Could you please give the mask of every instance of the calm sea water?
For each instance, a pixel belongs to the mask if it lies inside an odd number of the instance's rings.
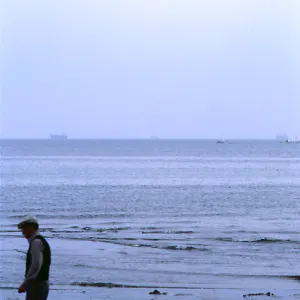
[[[49,238],[53,251],[52,282],[56,287],[100,284],[105,286],[109,283],[114,285],[176,287],[184,288],[219,287],[231,288],[256,286],[269,279],[292,281],[292,276],[299,275],[300,225],[300,144],[283,144],[271,141],[233,141],[223,144],[217,144],[213,141],[166,141],[162,140],[128,141],[117,140],[17,141],[1,141],[1,265],[0,288],[16,287],[22,279],[27,244],[16,229],[17,221],[29,214],[39,217],[45,236]]]

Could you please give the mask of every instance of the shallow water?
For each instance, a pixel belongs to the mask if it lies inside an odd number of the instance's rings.
[[[212,141],[1,141],[1,257],[0,289],[14,287],[22,280],[27,244],[16,229],[17,222],[26,214],[34,214],[39,218],[44,234],[52,244],[53,258],[51,280],[54,286],[69,289],[82,286],[117,286],[135,287],[235,289],[239,288],[244,290],[275,289],[290,290],[289,295],[299,294],[300,284],[292,278],[299,273],[300,221],[300,144],[283,144],[267,141],[234,141],[224,144],[216,144]]]

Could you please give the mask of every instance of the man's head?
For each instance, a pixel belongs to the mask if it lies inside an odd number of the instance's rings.
[[[24,235],[26,239],[28,239],[32,236],[38,231],[39,227],[38,221],[36,217],[29,216],[25,218],[18,224],[18,228],[22,230],[22,234]]]

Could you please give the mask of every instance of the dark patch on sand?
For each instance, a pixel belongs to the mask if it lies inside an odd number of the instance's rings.
[[[73,282],[72,285],[84,287],[98,287],[115,288],[139,288],[139,286],[118,284],[112,283],[100,283],[102,282],[97,283],[93,283],[77,282]]]
[[[154,291],[149,293],[151,295],[167,295],[166,291],[165,293],[163,293],[159,292],[161,291],[155,290]]]

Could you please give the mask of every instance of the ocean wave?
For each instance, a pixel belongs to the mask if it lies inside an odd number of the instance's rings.
[[[142,230],[159,230],[164,228],[160,227],[157,227],[152,226],[148,227],[143,227],[139,228]]]
[[[169,231],[159,230],[155,230],[151,231],[142,231],[142,234],[192,234],[196,232],[193,231],[171,231],[167,230]]]
[[[48,220],[49,218],[54,219],[58,219],[65,220],[63,219],[70,220],[75,220],[82,219],[80,220],[91,219],[95,219],[97,218],[102,219],[121,218],[126,216],[127,217],[131,217],[130,213],[127,214],[123,213],[113,213],[109,214],[101,213],[95,213],[75,214],[66,214],[58,215],[60,214],[51,213],[50,215],[48,214],[39,214],[37,215],[38,219],[43,219]],[[13,215],[6,217],[10,219],[15,219],[19,220],[24,218],[28,215],[22,214],[18,215]]]
[[[120,238],[122,239],[116,238],[92,237],[64,237],[56,236],[56,238],[59,238],[69,240],[88,241],[105,243],[118,245],[127,247],[142,248],[149,248],[165,250],[186,251],[210,251],[211,249],[203,247],[197,247],[186,245],[188,246],[170,245],[160,245],[156,244],[138,243],[128,243],[125,241],[142,241],[140,239],[128,237]],[[145,241],[155,241],[156,240],[150,239],[141,239]],[[158,241],[163,241],[160,239],[157,240]]]
[[[2,156],[0,157],[0,161],[15,161],[20,160],[24,161],[28,160],[49,161],[76,161],[80,162],[85,161],[89,161],[112,162],[110,161],[133,162],[137,161],[140,162],[176,162],[174,163],[183,162],[210,162],[237,163],[258,163],[262,162],[271,163],[287,163],[291,162],[296,163],[300,163],[299,157],[271,157],[255,156],[251,157],[247,156],[232,156],[228,157],[224,156],[205,156],[207,157],[181,155],[163,156],[159,155],[155,156],[132,156],[118,155],[114,156],[100,155],[10,155],[7,153],[2,153]]]
[[[139,228],[126,227],[117,227],[99,228],[95,228],[87,226],[85,227],[75,226],[71,226],[66,229],[65,229],[43,228],[42,231],[47,231],[55,233],[70,233],[89,232],[102,233],[109,232],[116,233],[120,231],[137,230],[139,230]],[[142,231],[141,234],[166,234],[164,235],[171,234],[192,234],[196,232],[192,231],[181,231],[161,230],[151,230],[147,231]]]
[[[229,238],[225,238],[219,237],[221,238],[209,238],[207,239],[213,240],[225,242],[244,243],[267,243],[265,244],[272,243],[300,243],[300,241],[293,240],[287,239],[266,238],[250,239],[246,240],[242,239]]]
[[[178,251],[210,251],[210,249],[209,248],[201,247],[188,246],[168,245],[160,245],[154,244],[156,245],[151,244],[135,243],[136,244],[125,243],[119,242],[115,240],[116,241],[101,240],[102,242],[106,242],[120,245],[129,247],[142,248],[149,248],[165,250]]]
[[[177,250],[194,251],[208,251],[211,249],[205,248],[199,248],[191,246],[182,247],[178,246],[165,246],[167,247],[163,247],[163,249],[172,250]]]
[[[103,232],[117,232],[126,230],[130,230],[132,228],[128,227],[120,227],[104,228],[95,228],[89,227],[85,227],[81,229],[85,231]]]

